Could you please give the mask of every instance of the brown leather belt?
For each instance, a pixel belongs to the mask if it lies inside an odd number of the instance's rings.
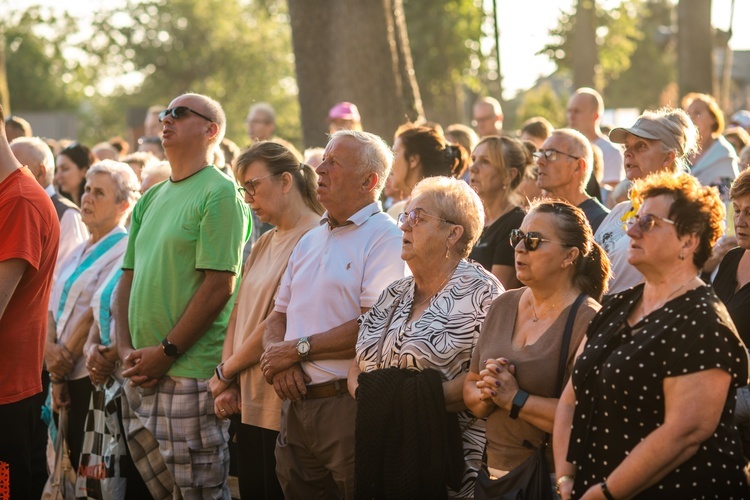
[[[340,379],[325,383],[307,386],[307,393],[301,398],[305,400],[326,398],[348,394],[347,381],[346,379]]]

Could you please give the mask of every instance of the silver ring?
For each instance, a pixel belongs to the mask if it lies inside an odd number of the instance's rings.
[[[226,410],[224,409],[220,409],[220,411],[222,414],[226,413]]]

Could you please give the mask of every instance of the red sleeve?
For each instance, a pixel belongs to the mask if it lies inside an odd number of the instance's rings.
[[[39,270],[43,247],[43,234],[42,221],[38,214],[38,210],[29,200],[22,197],[12,197],[12,198],[0,200],[0,214],[8,214],[8,217],[0,217],[0,261],[18,258],[25,260],[35,269]]]

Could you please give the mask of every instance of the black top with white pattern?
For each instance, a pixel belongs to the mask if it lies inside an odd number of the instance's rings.
[[[572,378],[577,400],[567,459],[579,467],[574,484],[574,498],[580,497],[588,488],[605,480],[636,446],[664,422],[665,408],[663,385],[665,379],[716,368],[726,371],[733,376],[718,426],[712,436],[701,444],[695,455],[669,473],[659,482],[641,493],[637,498],[749,498],[750,494],[742,470],[744,464],[739,436],[733,422],[736,388],[748,383],[748,357],[725,308],[710,288],[701,286],[669,301],[661,308],[652,312],[631,329],[625,320],[643,292],[643,284],[612,297],[592,321],[588,331],[588,341],[574,368]]]

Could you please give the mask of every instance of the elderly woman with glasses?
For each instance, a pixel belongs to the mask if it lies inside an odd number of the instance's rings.
[[[613,142],[624,145],[624,163],[627,179],[632,182],[657,172],[665,171],[674,174],[683,171],[688,171],[686,158],[696,150],[698,131],[683,110],[665,108],[654,112],[646,110],[630,128],[616,128],[611,131],[610,138]],[[595,234],[595,240],[606,250],[612,265],[612,276],[607,290],[611,294],[618,293],[642,282],[643,277],[639,271],[627,262],[630,239],[626,233],[625,222],[635,211],[635,205],[630,201],[625,201],[616,205],[602,222]]]
[[[402,255],[413,275],[399,280],[387,287],[371,310],[361,317],[355,360],[349,374],[349,390],[359,401],[355,455],[358,493],[368,498],[386,496],[395,491],[401,495],[427,498],[444,497],[449,483],[448,496],[462,498],[472,497],[476,468],[473,463],[480,460],[484,447],[484,422],[468,412],[462,397],[462,388],[478,333],[490,304],[502,291],[502,286],[492,274],[466,259],[483,226],[484,212],[478,195],[463,181],[445,177],[431,177],[417,184],[403,214],[399,218],[403,234]],[[458,464],[452,476],[442,467],[447,459],[439,445],[447,434],[455,437]],[[409,383],[420,384],[419,380],[430,381],[418,398],[409,398]],[[410,423],[419,428],[409,439],[402,440],[399,432],[409,428]],[[420,373],[425,378],[414,381],[407,377]],[[372,420],[384,425],[376,427],[366,425]],[[432,405],[422,404],[429,397]],[[455,480],[446,482],[449,475]]]
[[[515,266],[518,279],[526,286],[505,293],[492,304],[472,356],[470,370],[464,384],[463,393],[466,404],[476,416],[487,419],[487,466],[489,475],[499,478],[517,467],[548,441],[548,435],[552,430],[559,394],[555,395],[559,360],[564,359],[563,381],[569,377],[578,346],[584,338],[587,325],[600,307],[598,303],[605,289],[609,271],[608,259],[601,248],[594,242],[590,226],[582,210],[564,202],[543,200],[534,203],[519,229],[512,231],[510,244],[515,250]],[[569,317],[573,320],[566,353],[563,339]],[[551,471],[552,457],[551,449],[546,449],[547,461]]]
[[[748,357],[726,308],[698,274],[720,233],[725,211],[716,189],[704,187],[692,175],[662,172],[635,183],[637,213],[628,221],[630,242],[627,260],[643,274],[646,283],[612,296],[588,327],[588,339],[576,362],[571,379],[561,398],[556,415],[554,448],[557,478],[561,484],[562,498],[749,498],[750,494],[743,470],[744,462],[738,431],[734,424],[735,390],[748,382]]]

